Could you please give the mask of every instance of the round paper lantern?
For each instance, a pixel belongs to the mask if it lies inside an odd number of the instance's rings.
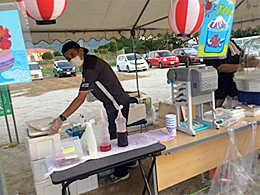
[[[33,19],[37,21],[35,22],[40,25],[45,24],[54,24],[56,23],[55,19],[57,19],[63,13],[65,9],[67,4],[67,0],[17,0],[18,3],[23,12]]]
[[[199,0],[176,0],[171,6],[168,13],[168,22],[171,29],[177,36],[179,38],[183,38],[187,39],[190,38],[190,35],[198,31],[202,24],[204,17],[204,7],[201,1]]]

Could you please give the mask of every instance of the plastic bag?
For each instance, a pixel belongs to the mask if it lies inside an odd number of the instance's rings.
[[[211,185],[209,192],[210,195],[223,194],[233,195],[244,194],[253,194],[257,191],[260,192],[260,187],[255,181],[257,173],[256,169],[257,165],[257,156],[256,137],[257,125],[256,121],[242,121],[242,122],[228,128],[228,131],[230,138],[228,146],[216,170],[212,180]],[[239,129],[240,126],[244,126],[248,125],[253,128],[250,130],[246,130],[245,136],[243,139],[237,140],[236,137],[235,130]],[[243,147],[238,149],[237,144],[239,141]]]

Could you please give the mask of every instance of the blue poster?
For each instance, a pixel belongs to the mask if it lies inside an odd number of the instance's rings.
[[[0,11],[0,85],[4,85],[18,83],[27,82],[31,81],[31,77],[28,63],[26,53],[22,32],[19,17],[17,10],[11,10],[9,11]]]
[[[209,0],[206,0],[204,7],[205,14],[203,23],[201,29],[200,39],[199,44],[198,57],[209,58],[216,58],[225,57],[227,52],[228,46],[229,41],[232,28],[235,7],[234,0],[217,0],[209,2]]]

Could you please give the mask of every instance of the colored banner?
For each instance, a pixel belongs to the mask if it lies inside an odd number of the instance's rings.
[[[31,77],[25,48],[23,36],[19,18],[18,11],[16,10],[11,10],[9,11],[0,11],[0,85],[4,85],[18,83],[27,82],[31,81]]]
[[[8,96],[6,89],[6,87],[4,86],[0,86],[1,87],[1,91],[3,96],[4,104],[6,112],[7,115],[13,114],[12,113],[9,101]],[[1,96],[0,97],[0,116],[4,116],[4,112],[3,107]]]
[[[198,53],[198,57],[207,58],[222,58],[226,56],[231,32],[234,14],[235,9],[234,0],[217,0],[209,2],[209,0],[206,0],[204,6],[205,14],[203,23],[201,29],[199,45]]]

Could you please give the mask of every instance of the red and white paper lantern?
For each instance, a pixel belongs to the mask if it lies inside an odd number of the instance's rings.
[[[37,24],[54,24],[56,23],[55,19],[57,19],[63,13],[65,9],[67,4],[67,0],[17,0],[18,3],[21,9],[30,17],[35,20]]]
[[[202,24],[204,17],[204,7],[201,1],[199,0],[176,0],[171,6],[168,13],[168,22],[171,29],[177,36],[179,38],[183,38],[187,39],[190,38],[190,35],[198,31]]]

